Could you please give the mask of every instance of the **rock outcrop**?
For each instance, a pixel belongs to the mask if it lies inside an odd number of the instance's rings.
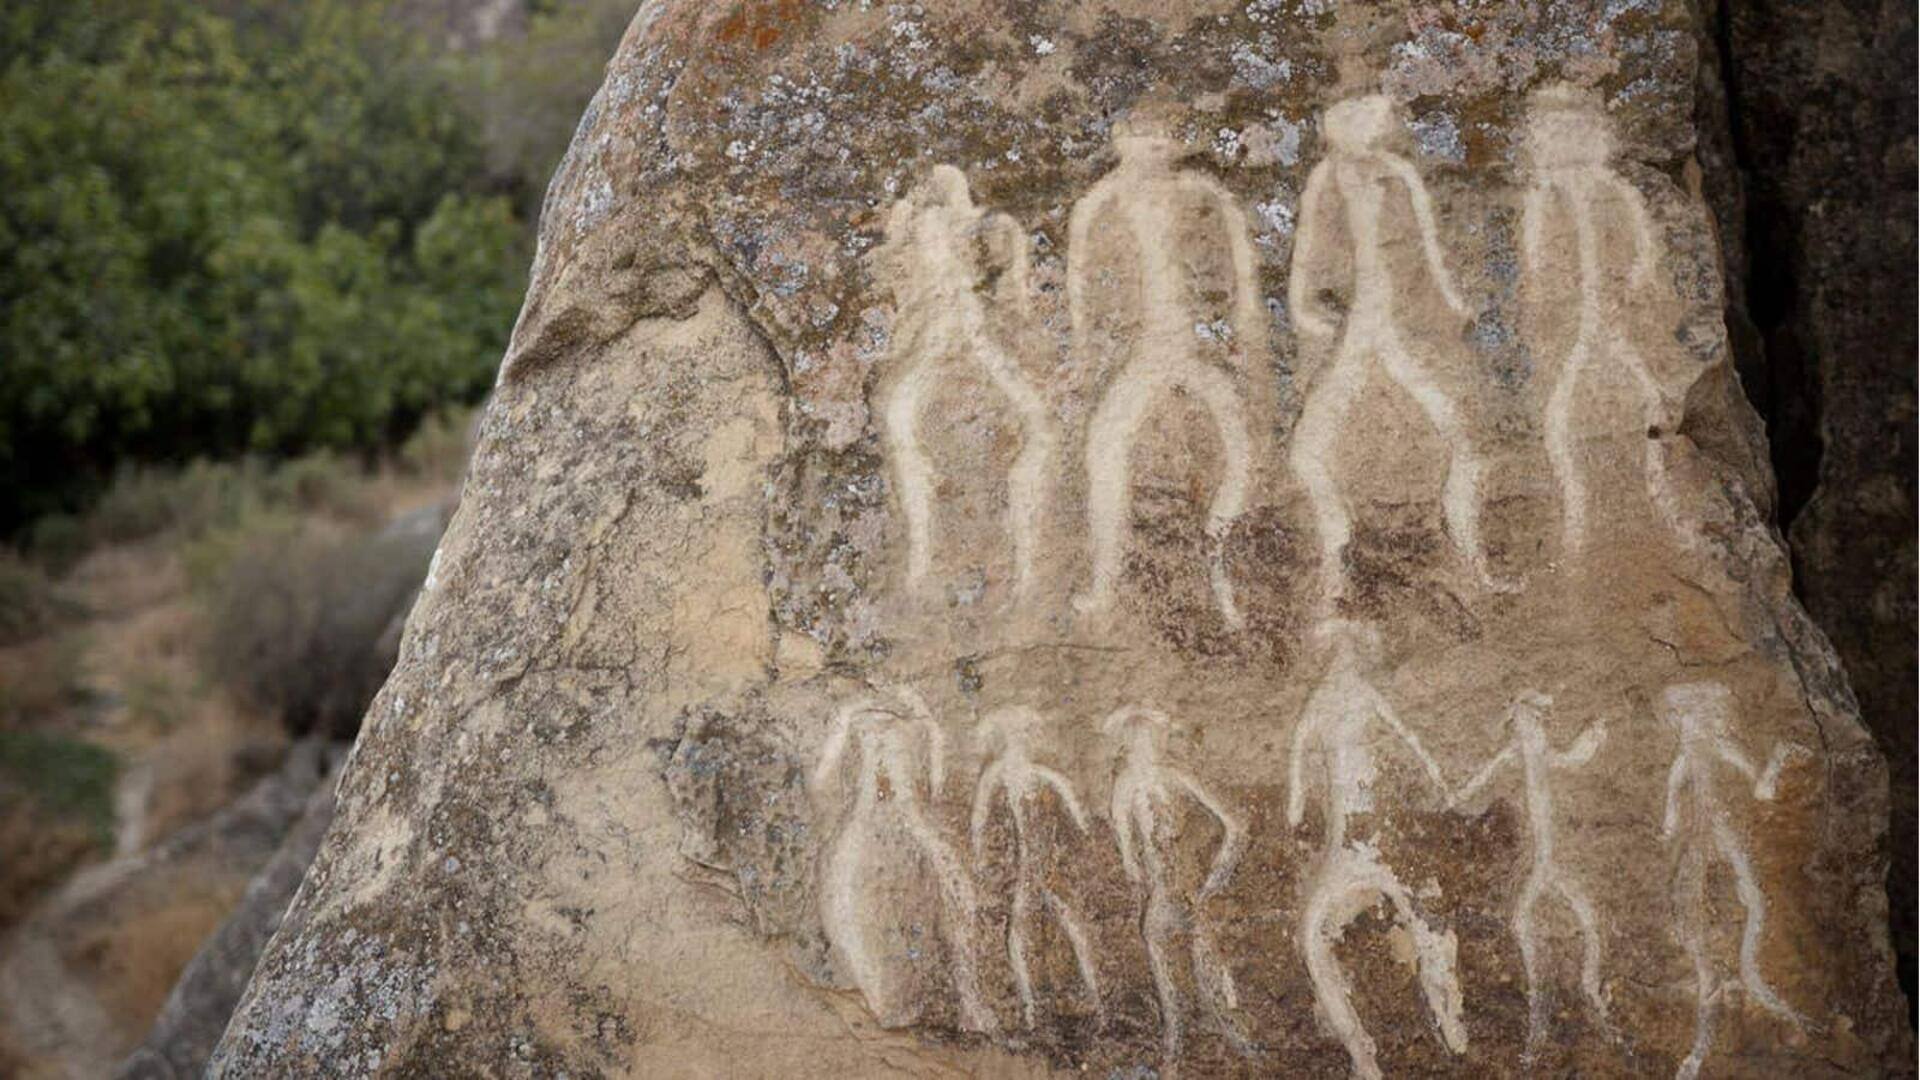
[[[1891,891],[1905,990],[1914,993],[1916,845],[1916,427],[1915,356],[1920,354],[1920,317],[1916,311],[1916,6],[1893,2],[1806,4],[1783,0],[1729,0],[1723,39],[1733,96],[1746,222],[1747,307],[1757,324],[1748,385],[1768,418],[1799,595],[1833,644],[1892,770]]]
[[[1723,321],[1723,270],[1695,156],[1696,76],[1714,27],[1691,0],[1541,5],[1112,0],[1054,5],[667,2],[642,8],[550,189],[531,286],[456,514],[341,782],[336,822],[214,1056],[216,1076],[492,1071],[512,1075],[1289,1074],[1873,1075],[1911,1073],[1913,1056],[1885,932],[1886,772],[1830,647],[1791,594],[1762,434],[1734,376]]]
[[[326,775],[328,747],[317,739],[294,743],[281,766],[216,814],[176,830],[151,848],[82,870],[13,931],[0,958],[0,1044],[12,1047],[20,1074],[31,1077],[97,1077],[111,1075],[119,1060],[139,1045],[162,997],[201,941],[218,928],[248,890],[251,878],[270,860]],[[225,1008],[229,1010],[253,963],[249,956],[231,980]],[[203,1061],[212,1044],[210,1038],[199,1052]]]
[[[279,847],[253,877],[234,911],[206,941],[181,973],[146,1038],[121,1064],[115,1075],[121,1080],[178,1080],[201,1075],[272,933],[277,929],[331,821],[334,804],[332,787],[322,782],[308,795],[306,806],[288,830]]]

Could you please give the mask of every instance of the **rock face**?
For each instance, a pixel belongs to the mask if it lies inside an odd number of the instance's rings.
[[[1913,4],[1866,2],[1809,5],[1783,0],[1740,0],[1729,5],[1726,33],[1747,210],[1750,309],[1761,333],[1755,367],[1773,438],[1798,592],[1834,645],[1892,770],[1892,870],[1889,876],[1905,989],[1913,995],[1916,822],[1915,387],[1916,326],[1915,9]],[[1807,447],[1814,452],[1784,457],[1780,447]]]
[[[1274,1074],[1910,1074],[1913,1056],[1885,934],[1886,772],[1829,647],[1790,594],[1763,439],[1731,371],[1718,251],[1694,158],[1695,77],[1712,27],[1691,2],[1337,5],[1311,0],[872,5],[681,2],[643,7],[551,188],[533,281],[456,515],[342,780],[337,820],[215,1054],[216,1076],[434,1072],[461,1065],[513,1075]]]

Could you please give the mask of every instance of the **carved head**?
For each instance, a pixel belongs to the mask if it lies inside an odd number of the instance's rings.
[[[975,733],[983,748],[991,752],[1006,746],[1028,744],[1043,722],[1038,713],[1024,706],[1005,706],[988,712],[980,721]]]
[[[1538,738],[1553,704],[1552,696],[1527,688],[1515,695],[1506,714],[1497,724],[1502,728],[1511,728],[1523,734],[1532,733],[1533,737]]]
[[[1166,109],[1144,104],[1135,108],[1113,124],[1111,141],[1124,164],[1163,164],[1172,162],[1178,155],[1181,145],[1175,134],[1173,118]]]
[[[1397,127],[1394,104],[1383,94],[1368,94],[1339,102],[1325,110],[1322,125],[1323,135],[1331,146],[1338,151],[1350,154],[1363,154],[1380,149]]]
[[[1101,723],[1101,731],[1111,738],[1124,739],[1124,743],[1130,750],[1150,752],[1158,746],[1164,734],[1171,726],[1171,719],[1164,711],[1145,705],[1127,705],[1114,710]]]
[[[1331,618],[1323,621],[1315,628],[1315,638],[1330,647],[1336,659],[1344,660],[1369,668],[1378,665],[1383,655],[1382,641],[1377,628],[1371,624],[1340,618]]]
[[[1731,692],[1725,685],[1715,682],[1698,682],[1668,686],[1661,692],[1659,710],[1660,716],[1684,737],[1710,736],[1726,733],[1731,718],[1733,701]]]
[[[1514,697],[1509,712],[1517,720],[1525,719],[1539,722],[1552,710],[1553,700],[1551,696],[1541,692],[1529,689],[1520,692]]]
[[[1604,164],[1609,160],[1614,149],[1611,122],[1592,93],[1566,84],[1554,84],[1536,91],[1530,96],[1528,124],[1525,139],[1526,149],[1535,168],[1545,169]]]

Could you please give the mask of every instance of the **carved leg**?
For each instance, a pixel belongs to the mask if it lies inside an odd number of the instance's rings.
[[[1377,1050],[1351,1002],[1350,985],[1332,949],[1352,917],[1364,908],[1351,906],[1349,892],[1371,892],[1365,887],[1351,888],[1329,874],[1323,876],[1303,909],[1300,939],[1318,1005],[1349,1054],[1354,1075],[1362,1080],[1381,1080],[1382,1074],[1377,1062]]]
[[[1545,1033],[1546,997],[1540,984],[1539,951],[1533,924],[1533,912],[1543,890],[1544,868],[1536,866],[1524,883],[1511,920],[1512,930],[1521,954],[1528,995],[1529,1030],[1523,1060],[1531,1062]]]
[[[1030,913],[1029,886],[1023,869],[1014,886],[1008,928],[1008,949],[1009,961],[1021,1005],[1024,1025],[1030,1029],[1034,1027],[1036,1007],[1027,957],[1025,925]]]
[[[934,829],[916,815],[910,822],[910,831],[935,875],[943,902],[943,925],[946,930],[950,975],[956,992],[962,1026],[969,1031],[996,1031],[999,1022],[986,1003],[978,984],[974,940],[977,903],[971,880],[958,858]]]
[[[1076,600],[1076,607],[1087,613],[1103,612],[1111,606],[1131,530],[1130,508],[1131,492],[1130,451],[1139,426],[1164,384],[1160,378],[1135,362],[1118,375],[1097,408],[1087,433],[1088,515],[1092,560],[1091,583],[1088,592]]]
[[[1665,414],[1665,395],[1646,364],[1625,340],[1614,342],[1614,351],[1636,382],[1644,402],[1645,447],[1644,452],[1645,483],[1651,505],[1667,527],[1687,547],[1691,542],[1682,513],[1676,504],[1670,475],[1665,461],[1666,437],[1672,433],[1664,430]],[[1661,437],[1652,436],[1659,429]]]
[[[1046,902],[1059,926],[1069,940],[1080,976],[1090,1004],[1098,1014],[1104,1015],[1104,1003],[1100,993],[1096,966],[1087,932],[1067,905],[1050,889],[1044,893]]]
[[[1456,546],[1485,585],[1502,591],[1510,587],[1492,578],[1479,534],[1481,461],[1455,403],[1431,376],[1413,360],[1398,341],[1390,338],[1381,344],[1380,354],[1387,374],[1416,402],[1447,446],[1449,458],[1443,493],[1443,503],[1449,532]]]
[[[1582,990],[1596,1013],[1602,1026],[1611,1029],[1599,974],[1602,954],[1602,947],[1594,905],[1583,889],[1556,869],[1553,878],[1556,889],[1575,913],[1583,938],[1583,953],[1581,973]]]
[[[1222,477],[1209,510],[1208,535],[1211,544],[1210,577],[1216,601],[1225,622],[1234,630],[1244,627],[1244,617],[1235,603],[1232,585],[1226,573],[1224,548],[1227,532],[1244,511],[1250,485],[1251,463],[1251,444],[1241,399],[1231,380],[1223,373],[1191,361],[1181,384],[1204,404],[1215,424],[1222,445],[1223,465]]]
[[[1030,588],[1039,528],[1044,509],[1049,469],[1058,441],[1052,417],[1043,398],[1019,374],[1011,359],[991,344],[982,344],[976,354],[999,390],[1010,400],[1022,424],[1022,447],[1008,473],[1007,527],[1013,550],[1015,597],[1024,597]]]
[[[1143,935],[1162,1016],[1164,1054],[1170,1060],[1178,1055],[1182,1039],[1182,1021],[1177,984],[1173,978],[1166,956],[1167,938],[1177,927],[1177,917],[1164,893],[1164,883],[1157,875],[1152,882],[1143,918]]]
[[[1694,968],[1696,985],[1696,1029],[1692,1048],[1677,1070],[1675,1080],[1695,1080],[1712,1046],[1714,1010],[1716,993],[1713,967],[1702,922],[1704,915],[1705,856],[1696,838],[1687,838],[1688,850],[1683,856],[1676,883],[1676,906],[1679,912],[1679,933]]]
[[[1349,334],[1327,368],[1320,374],[1309,393],[1292,434],[1289,458],[1291,468],[1304,486],[1315,513],[1321,548],[1321,567],[1325,593],[1330,600],[1344,593],[1347,584],[1343,556],[1352,532],[1347,506],[1333,473],[1335,447],[1345,419],[1365,384],[1368,345]]]
[[[1463,1053],[1468,1045],[1463,1020],[1463,999],[1455,972],[1457,940],[1451,930],[1443,934],[1433,930],[1413,907],[1411,896],[1391,870],[1376,864],[1379,891],[1390,900],[1403,926],[1413,937],[1418,965],[1419,981],[1430,1012],[1439,1027],[1445,1044],[1455,1053]]]
[[[1724,823],[1716,821],[1714,825],[1715,843],[1722,857],[1734,872],[1736,891],[1745,913],[1739,956],[1741,981],[1751,999],[1772,1014],[1796,1027],[1800,1027],[1801,1019],[1778,995],[1764,977],[1759,965],[1759,952],[1762,941],[1766,908],[1765,897],[1753,875],[1749,861],[1732,832]]]
[[[1589,349],[1583,332],[1576,340],[1561,369],[1545,409],[1545,447],[1554,479],[1561,492],[1562,522],[1562,551],[1568,554],[1577,554],[1583,550],[1586,539],[1586,513],[1587,493],[1584,472],[1579,468],[1572,432],[1573,403],[1580,377],[1587,363]]]
[[[930,388],[932,364],[924,361],[899,380],[888,396],[884,410],[884,435],[908,535],[907,583],[910,589],[917,590],[923,586],[931,565],[931,504],[934,468],[919,443],[918,419],[924,396]]]
[[[861,992],[869,1010],[884,1024],[895,1023],[900,1019],[894,1015],[883,964],[867,941],[867,920],[858,903],[858,891],[862,876],[860,847],[855,841],[851,822],[837,841],[827,862],[822,888],[822,923],[847,976]]]

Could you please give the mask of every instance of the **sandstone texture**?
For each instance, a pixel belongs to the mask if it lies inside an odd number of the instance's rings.
[[[456,513],[340,784],[335,822],[214,1055],[214,1076],[269,1075],[1911,1075],[1914,1057],[1886,933],[1887,772],[1831,648],[1792,595],[1763,432],[1741,392],[1726,334],[1723,260],[1698,151],[1713,13],[1689,1],[1339,4],[1316,0],[713,4],[686,0],[642,7],[550,190],[532,282]]]

